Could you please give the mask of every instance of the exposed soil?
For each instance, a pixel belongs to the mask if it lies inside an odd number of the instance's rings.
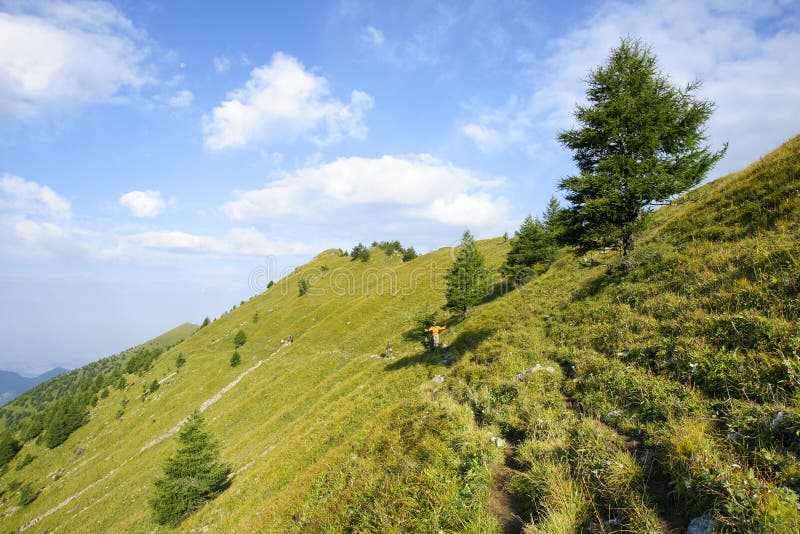
[[[524,524],[520,516],[521,504],[518,498],[510,494],[506,489],[506,484],[515,471],[508,466],[500,464],[495,467],[492,471],[493,481],[491,488],[489,506],[491,512],[497,517],[501,530],[505,534],[518,534],[522,532]]]

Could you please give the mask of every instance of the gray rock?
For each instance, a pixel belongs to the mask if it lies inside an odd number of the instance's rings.
[[[713,534],[717,525],[717,521],[707,516],[703,516],[692,519],[687,528],[687,534]]]
[[[774,430],[780,425],[784,418],[784,413],[783,411],[779,411],[775,416],[773,420],[771,425],[773,430]]]
[[[435,375],[437,376],[433,377],[432,382],[437,384],[441,384],[445,381],[445,377],[442,375]]]
[[[537,363],[536,365],[531,368],[524,370],[513,377],[514,380],[519,380],[530,374],[541,371],[546,371],[552,373],[556,372],[554,367],[550,366],[543,366]]]

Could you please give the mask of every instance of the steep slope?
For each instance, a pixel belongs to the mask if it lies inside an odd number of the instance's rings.
[[[385,483],[410,496],[401,509],[388,509],[385,516],[357,513],[357,509],[332,511],[321,526],[340,513],[352,514],[348,521],[379,526],[385,520],[425,529],[438,525],[492,525],[493,520],[481,506],[481,495],[464,494],[464,477],[488,477],[479,450],[492,450],[474,436],[470,412],[458,407],[426,406],[416,391],[430,380],[433,370],[419,364],[439,357],[425,354],[420,341],[406,334],[414,329],[414,315],[423,308],[440,308],[443,268],[449,261],[449,248],[406,263],[375,249],[370,263],[355,262],[329,250],[269,290],[218,319],[158,358],[144,376],[128,375],[126,390],[114,390],[97,404],[88,423],[52,452],[29,442],[18,456],[30,454],[37,458],[20,472],[12,470],[1,479],[4,485],[16,477],[44,490],[34,502],[22,509],[7,508],[2,528],[86,530],[152,531],[147,504],[151,482],[159,475],[163,460],[174,448],[173,431],[192,410],[203,409],[211,430],[221,441],[223,458],[237,471],[230,489],[181,525],[184,529],[213,524],[219,531],[308,527],[305,503],[313,502],[311,494],[331,491],[329,485],[318,486],[320,477],[364,476],[363,492],[375,483]],[[247,335],[247,343],[239,349],[242,365],[230,368],[234,334],[241,328]],[[500,239],[483,245],[496,264],[507,248]],[[302,276],[311,279],[311,292],[299,297],[296,284]],[[157,378],[161,383],[156,393],[142,396],[143,388]],[[330,500],[329,506],[356,505],[360,497],[354,494],[351,500]],[[391,340],[396,359],[378,357]],[[281,349],[280,340],[292,334],[296,343]],[[424,426],[425,414],[444,425]],[[182,353],[186,363],[176,370],[177,353]],[[414,503],[417,489],[430,499]],[[426,474],[412,465],[415,453]],[[10,492],[4,498],[9,507],[17,497]],[[475,482],[476,493],[486,486]],[[376,458],[375,446],[384,450]],[[398,472],[386,473],[392,464]]]
[[[547,272],[513,292],[501,285],[463,321],[449,321],[443,351],[427,351],[420,343],[416,315],[442,306],[443,274],[452,259],[447,248],[406,263],[373,249],[370,263],[354,262],[328,250],[266,292],[228,313],[159,357],[144,375],[126,375],[127,387],[99,400],[88,423],[51,452],[29,441],[0,481],[4,488],[16,480],[42,490],[36,501],[18,509],[16,489],[1,495],[3,530],[152,532],[146,500],[164,459],[174,450],[174,431],[192,410],[201,409],[235,474],[230,488],[181,524],[180,531],[337,531],[512,532],[524,525],[526,532],[664,532],[682,528],[701,515],[733,531],[793,532],[800,527],[797,492],[800,488],[800,362],[799,303],[800,138],[796,138],[749,168],[706,185],[654,213],[648,231],[639,239],[631,271],[621,270],[616,252],[596,252],[580,258],[563,249]],[[509,244],[497,238],[479,244],[493,266],[500,264]],[[230,368],[234,336],[241,328],[247,336],[240,367]],[[296,285],[302,277],[310,281],[310,293],[299,297]],[[380,357],[390,340],[395,358]],[[279,341],[292,334],[296,343],[282,347]],[[161,383],[156,392],[144,393],[154,379]],[[36,458],[17,470],[26,454]]]
[[[655,213],[649,231],[641,237],[630,273],[620,268],[616,253],[594,253],[579,259],[564,251],[549,271],[525,287],[485,306],[471,325],[496,332],[463,356],[447,381],[456,398],[471,405],[482,422],[499,426],[515,445],[504,474],[505,490],[517,497],[529,532],[559,532],[579,530],[652,532],[685,528],[691,519],[716,521],[719,527],[736,531],[795,532],[799,530],[800,453],[800,333],[797,326],[799,308],[800,136],[747,169],[702,187]]]

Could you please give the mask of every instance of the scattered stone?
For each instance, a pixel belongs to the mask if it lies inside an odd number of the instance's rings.
[[[713,534],[717,525],[717,521],[707,516],[703,516],[692,519],[687,528],[687,534]]]
[[[784,418],[784,413],[783,411],[779,411],[775,416],[771,424],[772,430],[774,430],[780,425]]]
[[[739,440],[741,436],[736,432],[729,432],[727,436],[730,440],[735,442]]]
[[[492,436],[490,439],[491,442],[499,448],[503,448],[505,445],[505,440],[499,437]]]
[[[629,353],[629,351],[627,350],[622,350],[616,354],[618,358],[619,357],[626,357]]]
[[[614,409],[609,412],[603,416],[603,421],[606,422],[614,418],[619,417],[622,415],[622,411],[618,409]]]
[[[433,376],[432,382],[436,384],[440,384],[444,383],[445,379],[445,377],[441,374],[434,377]]]
[[[551,373],[555,373],[555,368],[551,366],[543,366],[537,363],[536,365],[531,368],[524,370],[513,377],[514,380],[519,380],[530,374],[541,371],[546,371]]]

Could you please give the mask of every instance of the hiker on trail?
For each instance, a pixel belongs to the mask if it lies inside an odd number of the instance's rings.
[[[440,332],[446,329],[446,326],[441,326],[433,325],[424,331],[429,333],[432,348],[436,348],[441,346],[441,344],[439,336]]]
[[[291,344],[292,344],[294,340],[294,336],[293,335],[289,335],[288,338],[288,343]]]
[[[391,341],[388,341],[386,346],[386,350],[385,355],[387,358],[390,357],[392,357],[392,345]]]

